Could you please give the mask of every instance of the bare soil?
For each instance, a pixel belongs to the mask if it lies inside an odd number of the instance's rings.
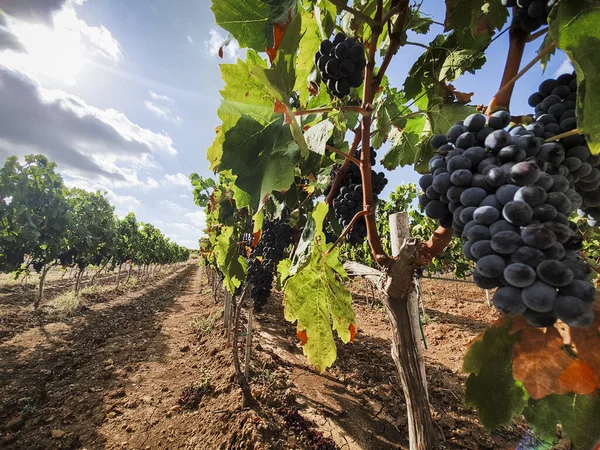
[[[215,303],[203,269],[190,265],[125,291],[108,290],[94,295],[83,309],[71,317],[46,316],[33,319],[25,301],[16,292],[5,293],[10,299],[0,297],[0,307],[11,306],[15,315],[11,322],[2,322],[4,339],[0,343],[0,449],[307,449],[318,450],[351,449],[406,449],[408,441],[405,403],[390,354],[389,329],[383,308],[369,298],[372,290],[361,281],[352,282],[359,329],[354,344],[339,345],[336,365],[321,375],[308,365],[295,334],[295,325],[284,322],[280,294],[273,294],[265,311],[257,315],[252,349],[251,386],[258,405],[253,409],[242,408],[241,392],[235,381],[231,347],[227,343],[221,319],[223,302]],[[436,423],[444,439],[439,449],[501,449],[532,448],[535,443],[523,422],[490,434],[478,423],[475,412],[463,405],[465,376],[459,371],[466,346],[497,315],[486,305],[484,292],[469,284],[424,280],[421,284],[426,311],[424,329],[428,348],[425,352],[430,398]]]

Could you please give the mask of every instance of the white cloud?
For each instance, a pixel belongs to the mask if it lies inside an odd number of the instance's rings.
[[[210,38],[207,40],[205,40],[205,45],[209,54],[212,56],[217,56],[219,53],[219,49],[223,46],[223,55],[225,59],[230,59],[235,60],[241,56],[241,51],[238,44],[236,40],[232,39],[228,44],[224,46],[222,45],[226,42],[227,38],[223,37],[219,32],[214,29],[209,30]]]
[[[149,90],[149,94],[152,99],[155,100],[170,102],[174,102],[175,101],[171,98],[165,95],[159,94],[152,90]]]
[[[116,64],[122,57],[122,51],[118,42],[105,26],[91,26],[77,16],[76,7],[84,2],[80,0],[8,0],[8,5],[1,5],[8,15],[5,19],[9,31],[25,51],[0,45],[0,50],[5,49],[0,55],[2,65],[25,72],[31,77],[38,79],[54,79],[70,84],[74,84],[79,73],[88,59],[99,56]]]
[[[159,184],[155,179],[151,177],[147,177],[146,186],[147,189],[154,189],[159,187]]]
[[[148,100],[145,100],[144,103],[147,109],[160,118],[177,123],[181,123],[182,121],[181,117],[178,116],[173,113],[170,108],[164,106],[160,106]]]
[[[190,212],[185,213],[183,217],[192,223],[197,224],[198,228],[203,229],[206,225],[206,217],[205,212],[199,209],[198,211]]]
[[[127,116],[113,109],[101,109],[89,105],[82,99],[59,90],[47,90],[32,80],[0,66],[0,104],[7,113],[0,122],[0,154],[9,152],[20,156],[30,153],[43,153],[63,167],[123,182],[136,177],[136,168],[156,166],[153,160],[154,153],[160,152],[172,155],[178,154],[171,138],[165,134],[157,133],[133,123]]]
[[[189,43],[192,44],[194,43],[194,41],[192,37],[190,37],[192,36],[188,34],[186,37]]]
[[[561,75],[567,73],[571,74],[574,70],[574,67],[571,62],[567,59],[565,58],[563,62],[554,73],[554,78],[556,78]]]
[[[165,174],[165,181],[169,184],[177,186],[188,187],[191,189],[191,183],[188,177],[182,173],[178,173],[174,174]]]

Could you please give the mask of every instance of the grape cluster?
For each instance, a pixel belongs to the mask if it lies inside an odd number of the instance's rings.
[[[364,74],[364,69],[366,65],[365,53],[363,44],[351,38],[340,32],[334,37],[333,42],[328,39],[321,42],[319,50],[315,55],[315,63],[327,87],[332,94],[338,98],[342,98],[349,94],[351,88],[359,88],[363,82]]]
[[[359,167],[352,162],[348,169],[347,174],[339,191],[332,203],[335,215],[338,220],[343,227],[348,226],[355,215],[363,209],[363,195],[362,176]],[[347,241],[352,245],[362,243],[367,235],[366,222],[364,217],[360,217],[353,226],[346,236]],[[383,172],[376,173],[373,169],[371,172],[371,183],[374,203],[376,204],[378,200],[378,196],[383,190],[388,182]],[[370,162],[372,166],[376,163],[376,151],[371,147],[370,156]],[[360,159],[360,150],[355,153],[356,158]]]
[[[422,177],[418,183],[425,192],[419,199],[428,216],[439,220],[442,225],[462,237],[464,255],[477,263],[473,281],[480,287],[486,289],[499,288],[492,299],[495,306],[503,314],[522,315],[531,325],[541,327],[551,326],[559,319],[573,327],[585,327],[591,324],[594,316],[590,304],[595,300],[596,290],[588,280],[589,268],[576,252],[582,242],[577,233],[577,225],[567,217],[582,204],[582,199],[567,177],[570,173],[563,143],[546,143],[543,123],[539,120],[525,127],[515,126],[506,131],[511,119],[508,111],[497,111],[487,119],[484,115],[474,114],[453,125],[446,135],[435,135],[431,142],[439,153],[430,162],[431,173]]]
[[[63,252],[58,255],[58,259],[61,266],[65,267],[67,266],[71,266],[73,263],[73,259],[75,255],[76,251],[75,253],[72,249],[67,251]]]
[[[557,0],[501,0],[503,5],[509,7],[516,7],[516,24],[522,28],[526,32],[532,32],[544,25],[548,23],[548,16],[552,8]]]
[[[277,265],[281,259],[283,259],[286,248],[291,244],[293,233],[292,229],[287,223],[278,220],[264,222],[262,231],[261,238],[258,244],[247,261],[248,267],[247,280],[252,285],[251,294],[254,301],[255,310],[260,312],[264,306],[271,292],[274,272]]]
[[[586,217],[590,226],[596,226],[600,218],[600,156],[592,155],[585,139],[582,135],[571,135],[558,140],[565,151],[565,159],[558,165],[552,165],[549,169],[549,173],[559,173],[565,176],[572,187],[581,197],[581,202],[577,204],[578,214],[582,217]],[[529,105],[535,108],[535,122],[526,128],[533,130],[538,135],[547,139],[578,128],[575,111],[577,87],[577,78],[573,73],[560,75],[557,79],[550,79],[543,81],[539,87],[539,91],[529,96]]]
[[[44,263],[39,261],[34,261],[32,264],[32,266],[35,272],[39,274],[44,266]]]

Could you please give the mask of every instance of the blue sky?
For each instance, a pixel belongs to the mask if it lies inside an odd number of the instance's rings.
[[[212,141],[219,122],[216,112],[220,101],[219,90],[222,86],[218,64],[234,61],[241,53],[234,43],[227,48],[224,61],[215,52],[227,34],[215,24],[208,0],[183,1],[153,0],[2,0],[0,4],[6,14],[0,17],[0,160],[14,154],[44,153],[57,162],[67,184],[93,190],[105,190],[120,216],[132,210],[140,220],[152,223],[180,244],[196,248],[205,218],[193,201],[187,176],[193,171],[209,177],[205,151]],[[453,83],[460,91],[475,92],[473,103],[487,103],[498,89],[509,39],[507,34],[491,45],[486,66],[475,75],[467,75]],[[534,68],[517,85],[512,104],[513,113],[530,113],[526,99],[544,79],[570,70],[562,53],[551,60],[544,77],[539,67]],[[387,71],[393,86],[401,86],[412,62],[423,52],[422,47],[406,46]],[[402,182],[416,181],[419,177],[411,168],[390,171],[387,192]],[[443,22],[443,0],[427,0],[421,9]],[[443,28],[433,24],[431,36],[411,36],[410,40],[427,43]],[[532,59],[541,42],[537,41],[526,49],[525,61]]]

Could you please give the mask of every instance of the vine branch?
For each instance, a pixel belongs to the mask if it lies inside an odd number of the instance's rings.
[[[569,136],[582,134],[581,133],[580,131],[577,127],[576,129],[565,132],[552,137],[545,140],[547,141],[544,142],[553,142]]]
[[[364,116],[371,115],[371,111],[366,109],[361,106],[343,106],[338,108],[330,107],[320,108],[308,110],[298,110],[294,112],[294,116],[300,116],[304,115],[324,113],[336,111],[348,111],[355,112],[359,113]]]
[[[331,151],[349,160],[358,166],[360,165],[360,161],[353,156],[350,155],[350,151],[346,153],[332,146],[326,144],[326,148]]]
[[[505,93],[512,92],[515,83],[539,61],[549,53],[556,47],[556,43],[552,42],[539,52],[537,56],[530,61],[526,66],[513,77],[504,84],[502,86],[492,99],[488,108],[488,112],[494,112],[495,103],[493,102],[498,102],[497,99],[502,97]]]
[[[499,109],[509,109],[512,94],[514,86],[514,81],[512,84],[508,84],[518,73],[529,34],[520,28],[520,26],[515,26],[514,19],[510,29],[510,43],[504,72],[499,91],[492,99],[488,108],[488,115]],[[510,85],[505,89],[505,85]]]
[[[356,17],[356,18],[361,20],[368,24],[369,26],[374,27],[378,25],[378,21],[373,19],[367,15],[360,11],[354,8],[348,6],[346,0],[328,0],[332,3],[341,9],[346,11],[350,13]]]
[[[367,212],[369,211],[363,210],[355,214],[350,223],[346,227],[330,248],[324,253],[324,257],[325,256],[329,255],[334,248],[339,244],[359,218],[371,213]]]
[[[346,175],[347,170],[351,163],[350,159],[345,159],[342,165],[336,174],[334,179],[329,193],[326,198],[326,202],[329,206],[337,194],[344,179]],[[360,128],[355,130],[355,135],[353,143],[348,153],[348,154],[353,155],[358,147],[358,146],[361,141],[361,137],[362,133]]]
[[[531,34],[527,39],[528,44],[530,42],[531,42],[544,35],[549,31],[549,27],[546,27],[536,32]]]

